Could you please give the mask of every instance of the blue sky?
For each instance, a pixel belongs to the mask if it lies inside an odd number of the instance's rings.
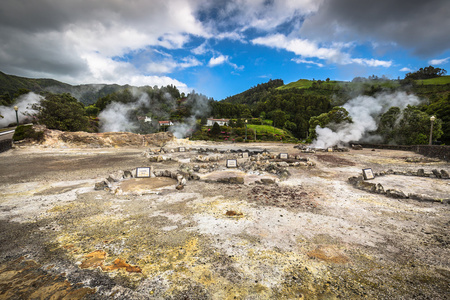
[[[3,0],[0,4],[0,71],[10,74],[36,78],[51,78],[72,84],[105,83],[158,86],[172,84],[187,93],[193,90],[218,100],[238,93],[270,79],[282,79],[286,83],[302,79],[319,79],[350,80],[357,76],[384,75],[392,79],[401,78],[408,72],[430,65],[450,70],[450,39],[448,33],[450,26],[450,0],[377,0],[234,0],[230,1],[186,0],[82,0],[78,1],[60,0]]]

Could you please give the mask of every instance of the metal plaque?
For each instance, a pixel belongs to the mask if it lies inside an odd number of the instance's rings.
[[[375,179],[373,178],[375,178],[371,168],[367,168],[369,169],[365,169],[361,170],[363,171],[363,176],[365,180]]]
[[[235,159],[227,159],[227,165],[226,163],[227,168],[236,168],[237,166],[237,160]]]
[[[137,168],[136,169],[136,178],[143,178],[150,177],[150,168],[148,167],[139,167]]]
[[[280,153],[279,158],[282,159],[288,159],[288,154],[286,153]]]

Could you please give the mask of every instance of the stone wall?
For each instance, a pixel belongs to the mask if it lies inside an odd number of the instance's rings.
[[[414,149],[415,152],[428,157],[438,158],[443,160],[450,161],[450,146],[426,145],[417,145],[415,151]]]
[[[10,139],[6,139],[8,140],[4,140],[0,141],[0,153],[3,152],[4,152],[12,148],[12,140]]]
[[[394,150],[411,151],[429,157],[438,158],[446,161],[450,161],[450,146],[430,145],[395,145],[373,144],[360,144],[364,148],[385,149]]]

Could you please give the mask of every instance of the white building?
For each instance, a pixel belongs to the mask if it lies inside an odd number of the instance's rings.
[[[215,124],[213,123],[217,123],[221,126],[228,126],[229,122],[229,119],[217,119],[209,118],[208,117],[206,126],[212,126]]]

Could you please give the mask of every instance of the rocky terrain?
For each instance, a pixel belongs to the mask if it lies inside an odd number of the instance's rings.
[[[132,137],[127,134],[103,134],[103,138],[47,131],[46,141],[41,144],[23,143],[0,155],[0,299],[364,299],[448,299],[450,292],[449,210],[450,180],[444,177],[450,170],[450,165],[443,161],[428,159],[412,152],[368,149],[335,152],[305,151],[290,144],[208,143],[174,139],[170,136],[158,137]],[[375,179],[354,181],[349,178],[362,176],[362,169],[373,169]],[[136,178],[136,167],[149,169],[148,178]],[[372,190],[371,186],[382,185],[384,193]],[[227,160],[236,160],[236,167],[227,167]],[[398,197],[387,190],[402,192],[405,197]]]

